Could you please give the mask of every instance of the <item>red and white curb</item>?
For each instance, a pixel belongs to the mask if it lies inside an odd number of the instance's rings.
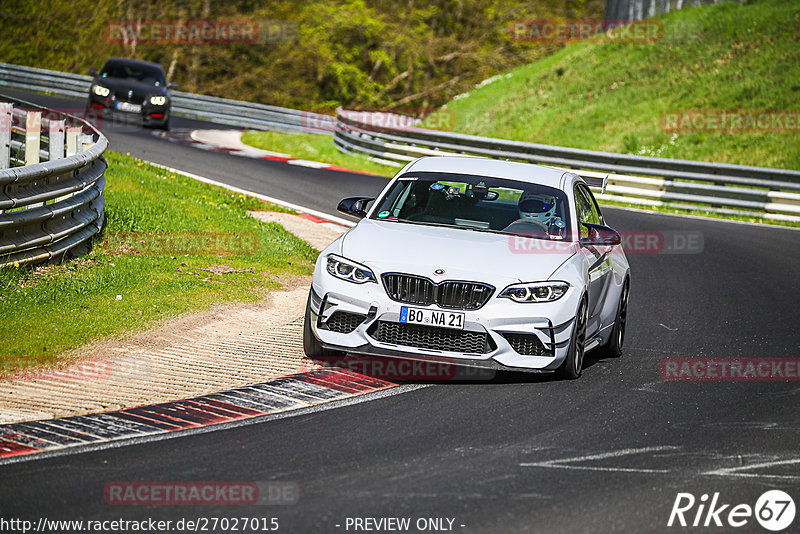
[[[334,222],[332,222],[328,219],[309,214],[310,213],[299,212],[297,216],[337,231],[343,232],[348,230],[352,225],[348,226]]]
[[[241,135],[245,132],[241,130],[183,130],[178,129],[165,132],[158,132],[157,135],[167,140],[209,151],[222,152],[237,156],[272,161],[284,162],[291,165],[342,172],[368,175],[372,176],[372,173],[345,168],[332,164],[296,158],[286,154],[255,148],[241,142]]]
[[[392,388],[394,383],[352,372],[345,369],[323,368],[291,375],[266,382],[177,401],[125,409],[110,412],[0,425],[0,461],[73,447],[88,446],[134,438],[149,437],[252,419],[298,410]]]

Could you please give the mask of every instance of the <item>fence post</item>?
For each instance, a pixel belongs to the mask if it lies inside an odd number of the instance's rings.
[[[64,158],[65,150],[65,121],[51,119],[49,123],[49,161],[52,161]]]
[[[79,134],[77,140],[77,151],[80,153],[88,150],[92,146],[93,142],[92,136],[87,134]]]
[[[49,161],[59,160],[65,158],[65,133],[66,125],[65,120],[59,120],[51,119],[49,123]],[[54,199],[52,203],[56,203],[71,196],[73,196],[70,194]]]
[[[13,104],[4,102],[0,104],[0,169],[10,168],[10,147],[12,123]]]
[[[68,127],[66,135],[66,156],[69,157],[75,155],[78,151],[78,136],[82,133],[82,128],[78,127]]]
[[[81,127],[69,127],[66,134],[67,140],[66,145],[67,157],[83,152],[88,149],[91,144],[92,139],[91,136],[83,134]],[[69,194],[62,197],[55,198],[55,202],[68,198],[73,194]]]
[[[40,160],[40,146],[41,124],[41,112],[31,111],[26,113],[25,136],[25,165],[37,164]]]
[[[39,164],[40,160],[41,134],[41,112],[35,111],[29,111],[26,113],[25,134],[25,165]],[[27,205],[27,209],[43,206],[44,202]]]

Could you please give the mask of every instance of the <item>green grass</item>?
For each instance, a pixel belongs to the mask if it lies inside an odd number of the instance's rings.
[[[109,164],[105,194],[108,223],[103,236],[88,255],[72,261],[30,269],[24,267],[0,269],[0,338],[5,339],[0,354],[0,374],[65,363],[66,351],[99,339],[144,329],[185,312],[200,310],[234,301],[254,301],[279,288],[278,277],[311,274],[316,251],[276,223],[261,223],[245,213],[249,210],[279,209],[256,199],[204,184],[109,151],[105,154]],[[224,275],[213,265],[232,267],[236,271]]]
[[[793,133],[667,133],[661,129],[662,114],[672,110],[800,110],[800,3],[775,0],[746,3],[730,2],[699,8],[688,8],[662,16],[666,38],[652,43],[572,43],[550,57],[512,71],[452,101],[445,107],[454,117],[455,130],[471,134],[563,146],[663,157],[796,169],[800,168],[800,131],[796,125]]]
[[[249,131],[242,136],[242,142],[257,148],[288,154],[295,158],[328,163],[356,171],[385,176],[393,176],[399,169],[394,167],[382,165],[369,160],[367,156],[343,153],[337,149],[331,136],[320,134],[289,134],[277,132]]]

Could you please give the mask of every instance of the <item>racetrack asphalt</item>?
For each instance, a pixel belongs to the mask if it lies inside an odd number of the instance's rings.
[[[347,518],[376,517],[451,518],[456,532],[671,532],[680,527],[666,527],[677,493],[719,494],[720,503],[754,505],[761,494],[770,489],[786,490],[800,505],[800,381],[665,381],[659,372],[664,358],[798,358],[800,231],[607,208],[603,210],[610,225],[625,231],[702,237],[702,246],[688,254],[630,253],[632,283],[625,353],[619,360],[601,360],[589,354],[582,378],[573,382],[503,373],[490,381],[437,382],[405,393],[333,409],[217,431],[0,466],[2,518],[115,519],[226,517],[277,517],[282,532],[356,532]],[[104,130],[115,150],[334,215],[338,199],[351,195],[375,195],[386,182],[384,178],[306,168],[200,150],[158,138],[152,131],[130,127]],[[113,481],[278,481],[298,484],[298,503],[280,506],[118,506],[105,503],[104,486]],[[76,109],[81,101],[16,93],[51,107]],[[220,127],[174,117],[173,128]],[[743,531],[765,532],[752,516]],[[693,521],[697,506],[685,517]],[[798,531],[800,518],[788,530]]]

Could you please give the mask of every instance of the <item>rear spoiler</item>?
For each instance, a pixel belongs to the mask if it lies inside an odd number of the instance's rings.
[[[592,176],[588,176],[584,174],[580,174],[581,177],[586,183],[589,187],[597,188],[601,189],[600,193],[602,194],[606,191],[608,180],[608,174],[604,175],[594,174]]]

